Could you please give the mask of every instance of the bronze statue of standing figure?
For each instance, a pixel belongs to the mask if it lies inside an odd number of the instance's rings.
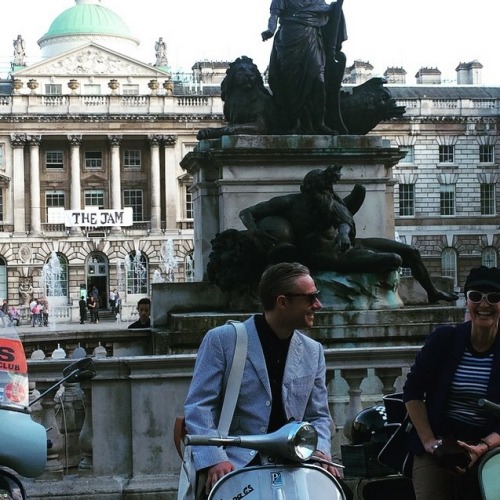
[[[342,0],[328,4],[323,0],[272,0],[267,30],[262,33],[263,42],[274,36],[269,68],[269,84],[276,103],[285,132],[293,134],[326,134],[347,133],[340,111],[339,93],[347,59],[341,50],[342,42],[347,39],[344,16],[342,10]]]

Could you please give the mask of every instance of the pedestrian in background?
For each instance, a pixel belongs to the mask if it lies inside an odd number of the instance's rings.
[[[84,296],[81,296],[80,300],[79,301],[80,324],[84,324],[85,320],[86,320],[87,306]]]

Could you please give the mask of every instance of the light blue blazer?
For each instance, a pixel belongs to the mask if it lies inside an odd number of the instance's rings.
[[[285,368],[282,391],[283,403],[286,417],[310,422],[318,431],[318,450],[330,455],[332,419],[329,412],[327,391],[325,383],[325,361],[323,349],[320,343],[308,337],[296,330],[291,340]],[[218,327],[207,332],[199,348],[193,377],[185,404],[186,427],[189,434],[218,435],[217,428],[226,384],[234,353],[236,335],[234,327],[229,324]],[[266,433],[271,411],[272,397],[264,356],[253,316],[244,322],[248,333],[248,349],[240,392],[229,432],[230,435],[246,435]],[[227,460],[237,468],[245,467],[254,457],[256,451],[233,447],[223,448],[219,447],[195,446],[193,452],[196,469],[199,470]]]

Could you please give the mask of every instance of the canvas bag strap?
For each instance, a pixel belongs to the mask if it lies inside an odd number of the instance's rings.
[[[225,392],[223,404],[219,421],[218,430],[221,437],[226,437],[229,431],[241,385],[242,377],[247,354],[248,338],[246,328],[242,322],[234,321],[227,321],[232,324],[236,331],[236,341],[234,355]]]

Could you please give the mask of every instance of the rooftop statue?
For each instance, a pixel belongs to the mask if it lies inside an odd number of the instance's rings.
[[[156,59],[155,66],[158,67],[162,66],[166,66],[168,65],[167,54],[167,47],[162,37],[160,37],[155,43],[155,51]]]
[[[301,192],[278,196],[242,210],[239,215],[247,230],[242,232],[230,229],[218,234],[212,242],[213,250],[207,268],[208,278],[224,290],[234,290],[246,286],[250,289],[268,264],[285,261],[297,261],[307,266],[314,272],[332,271],[343,274],[382,272],[394,271],[401,267],[410,267],[413,276],[423,287],[431,304],[441,300],[451,302],[457,300],[457,295],[437,289],[433,283],[417,249],[401,242],[385,238],[357,238],[354,217],[365,199],[365,188],[357,183],[349,195],[342,199],[332,187],[341,177],[341,166],[331,166],[323,170],[317,168],[307,173],[301,186]]]
[[[16,39],[13,41],[14,51],[14,57],[13,66],[25,66],[25,42],[21,35],[18,35]]]

